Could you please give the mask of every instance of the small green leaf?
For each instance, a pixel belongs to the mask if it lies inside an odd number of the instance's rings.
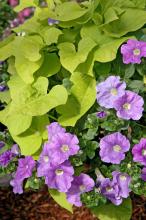
[[[66,198],[66,194],[64,193],[58,192],[57,190],[49,189],[49,192],[51,196],[59,205],[67,210],[72,213],[73,213],[72,205],[69,203],[68,202]]]
[[[93,208],[91,210],[99,219],[104,220],[129,220],[131,219],[132,211],[132,207],[131,200],[129,199],[125,199],[121,205],[120,206],[116,206],[112,204],[108,204]]]

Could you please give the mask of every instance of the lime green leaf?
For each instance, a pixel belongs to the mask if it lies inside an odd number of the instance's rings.
[[[96,80],[88,75],[79,73],[80,72],[77,72],[72,75],[71,79],[70,79],[73,84],[72,88],[71,89],[71,95],[70,95],[66,104],[67,105],[62,106],[57,108],[58,112],[62,115],[59,119],[59,123],[63,125],[64,126],[74,126],[78,119],[88,111],[90,107],[94,104],[96,97]]]
[[[0,92],[0,101],[3,103],[4,102],[8,104],[10,101],[11,100],[10,93],[9,91],[2,91],[4,92]]]
[[[49,189],[49,192],[51,196],[59,205],[67,210],[72,213],[73,213],[72,205],[69,203],[68,202],[66,198],[66,194],[64,193],[58,192],[57,190]]]
[[[33,62],[36,61],[38,61],[41,57],[40,50],[43,46],[44,45],[42,39],[38,36],[28,36],[20,37],[22,36],[17,36],[15,39],[14,43],[13,41],[13,55],[17,57],[18,56],[23,54],[24,57]],[[18,49],[19,46],[19,51]]]
[[[144,10],[137,9],[131,8],[127,8],[124,13],[120,16],[120,19],[112,22],[111,23],[104,26],[103,30],[111,36],[116,37],[120,37],[126,34],[126,33],[135,31],[141,28],[146,22],[146,14]]]
[[[8,85],[9,85],[12,102],[1,112],[0,117],[0,121],[8,127],[11,133],[15,135],[19,135],[20,134],[30,127],[32,119],[32,116],[38,116],[43,115],[55,107],[66,103],[67,99],[67,92],[65,88],[61,85],[54,86],[48,94],[47,95],[48,82],[47,78],[43,77],[39,77],[36,82],[31,85],[25,84],[21,79],[21,78],[16,75],[14,75],[11,79]]]
[[[59,5],[58,4],[55,11],[58,16],[57,19],[60,21],[67,21],[74,20],[84,15],[88,12],[88,8],[84,8],[80,7],[80,5],[78,3],[74,2],[65,2],[63,3]]]
[[[57,71],[58,73],[61,67],[60,61],[58,57],[55,53],[45,53],[44,56],[44,60],[40,68],[37,72],[36,75],[38,76],[42,76],[49,77],[57,73]]]
[[[54,44],[52,43],[57,43],[59,37],[62,33],[62,31],[57,28],[53,27],[49,28],[46,30],[42,32],[42,37],[43,37],[46,44],[49,45]]]
[[[108,204],[97,207],[91,209],[92,211],[99,219],[104,220],[129,220],[131,219],[132,211],[132,206],[131,201],[130,199],[126,199],[122,204],[123,205],[118,206],[112,205],[114,204]]]
[[[75,69],[76,69],[79,64],[85,62],[89,53],[96,45],[96,43],[90,38],[84,38],[79,42],[78,47],[78,51],[76,52],[75,46],[71,43],[60,43],[58,47],[60,51],[59,52],[61,63],[64,67],[72,73],[73,73]]]
[[[42,59],[38,60],[40,61],[32,62],[30,61],[21,54],[21,55],[16,57],[15,62],[15,67],[17,72],[24,82],[29,83],[27,84],[31,84],[34,80],[34,76],[33,75],[40,67],[42,63]]]
[[[46,115],[41,116],[33,117],[32,123],[30,128],[22,134],[17,136],[12,134],[11,132],[11,134],[13,138],[20,147],[22,156],[23,155],[32,155],[34,154],[40,149],[43,138],[44,133],[46,130],[47,132],[46,127],[49,123],[48,116]]]
[[[16,8],[15,6],[15,11],[18,12],[21,10],[25,9],[24,8],[36,6],[36,5],[34,0],[20,0],[19,4]]]
[[[125,37],[118,39],[114,39],[111,41],[104,44],[101,44],[99,48],[98,47],[95,53],[95,56],[94,57],[96,61],[103,62],[108,62],[114,60],[116,57],[118,49],[122,43],[129,39],[130,38],[134,38],[132,37]]]

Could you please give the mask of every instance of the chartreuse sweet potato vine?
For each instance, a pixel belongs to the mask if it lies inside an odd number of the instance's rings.
[[[52,124],[52,126],[60,126],[54,129],[63,129],[59,136],[60,143],[64,143],[62,135],[63,133],[70,144],[72,140],[72,144],[77,147],[67,156],[71,156],[71,163],[74,167],[77,177],[82,171],[86,173],[84,164],[89,164],[87,171],[94,178],[99,175],[111,178],[113,170],[117,169],[121,172],[125,172],[131,175],[131,172],[135,172],[135,180],[130,184],[133,191],[140,194],[140,188],[134,188],[136,183],[134,181],[139,178],[140,169],[136,164],[130,163],[131,171],[127,171],[128,160],[132,161],[130,152],[123,163],[119,164],[120,159],[112,165],[108,166],[101,161],[97,155],[98,140],[109,132],[122,132],[126,135],[125,129],[131,141],[131,136],[130,129],[134,129],[135,134],[132,143],[137,143],[143,132],[143,124],[137,133],[134,122],[125,121],[133,117],[125,118],[120,117],[123,113],[117,113],[117,117],[112,109],[105,113],[103,107],[108,107],[104,104],[104,99],[97,98],[99,105],[96,102],[96,84],[103,80],[110,75],[119,75],[127,84],[130,91],[144,93],[144,85],[143,81],[145,65],[144,59],[140,66],[132,64],[124,65],[121,61],[121,57],[118,52],[120,46],[129,39],[136,39],[145,41],[146,8],[146,4],[145,0],[90,0],[79,3],[75,1],[59,0],[47,0],[46,7],[40,7],[38,0],[20,0],[20,4],[15,9],[17,12],[27,7],[35,7],[34,16],[28,20],[22,25],[13,29],[13,33],[7,38],[0,42],[0,61],[7,60],[8,66],[9,79],[7,84],[8,90],[4,91],[0,94],[0,98],[2,105],[0,112],[0,122],[7,127],[10,136],[13,141],[19,145],[21,151],[21,155],[26,156],[25,164],[30,163],[30,170],[35,169],[35,162],[30,159],[38,160],[43,144],[48,140],[53,147],[50,150],[54,156],[51,160],[57,167],[55,171],[51,169],[50,176],[45,179],[45,183],[48,184],[50,193],[59,204],[71,211],[73,207],[66,200],[66,188],[70,188],[69,181],[72,181],[72,177],[68,175],[67,186],[60,185],[58,191],[54,190],[53,183],[50,184],[49,178],[54,178],[53,171],[58,176],[63,175],[68,167],[71,176],[74,171],[70,168],[70,163],[67,158],[62,156],[61,165],[58,162],[54,145],[53,140],[48,139],[48,134],[46,128],[52,121],[56,121],[60,124]],[[123,218],[126,220],[130,219],[131,213],[131,204],[130,199],[126,199],[121,206],[117,207],[111,204],[106,203],[106,199],[98,191],[98,187],[92,190],[94,185],[90,177],[86,191],[83,184],[80,185],[81,192],[84,192],[81,197],[82,202],[91,207],[94,213],[102,220],[106,220],[110,219],[119,220]],[[43,181],[44,171],[41,166],[37,177],[35,171],[32,177],[26,173],[24,178],[28,178],[25,188],[29,187],[38,189]],[[46,156],[47,147],[44,147],[43,155],[47,164],[50,159]],[[62,152],[69,152],[68,145],[62,144]],[[105,159],[101,152],[100,153],[103,162],[111,163],[113,159]],[[122,149],[117,143],[113,148],[117,153]],[[120,202],[115,203],[119,205],[126,196],[120,194],[119,197]],[[50,138],[52,133],[53,127],[48,127]],[[124,108],[129,110],[130,104],[125,103]],[[77,181],[80,182],[85,174],[80,175]],[[117,91],[112,90],[110,95],[117,95]],[[10,184],[16,187],[16,178]],[[67,194],[68,201],[72,203],[72,198]],[[10,140],[6,146],[7,150],[12,142]],[[129,144],[124,152],[124,153],[131,149]],[[13,190],[22,192],[22,188],[18,188]],[[113,178],[118,178],[117,174],[113,173]],[[135,47],[134,55],[139,52]],[[80,152],[79,150],[78,141],[76,134],[79,138]],[[119,108],[114,106],[117,112],[120,112]],[[71,133],[65,133],[64,127]],[[100,115],[95,114],[96,111],[100,111]],[[42,155],[38,161],[41,164]],[[124,137],[121,133],[119,139]],[[19,163],[24,163],[21,158]],[[127,97],[131,93],[126,93]],[[108,105],[113,105],[111,101]],[[72,131],[76,135],[71,135]],[[81,201],[77,201],[79,206]],[[16,177],[18,172],[18,168],[16,172]],[[119,80],[118,76],[115,80]]]

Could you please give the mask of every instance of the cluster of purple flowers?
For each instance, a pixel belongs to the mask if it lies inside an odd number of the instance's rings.
[[[123,63],[127,64],[131,63],[135,63],[139,64],[141,63],[141,59],[142,57],[146,57],[146,42],[134,40],[135,39],[131,39],[127,41],[127,43],[121,46],[121,52],[123,56]]]
[[[5,167],[7,167],[11,160],[15,157],[20,154],[20,152],[19,148],[17,144],[14,144],[11,149],[6,151],[1,154],[0,155],[0,166]],[[2,149],[5,145],[6,144],[2,141],[0,141],[0,149]]]
[[[99,105],[108,109],[113,108],[117,111],[117,116],[120,118],[127,120],[131,119],[135,120],[139,120],[142,116],[143,109],[143,105],[144,103],[143,98],[136,93],[131,91],[125,90],[126,88],[126,83],[120,81],[120,77],[118,76],[109,76],[105,81],[98,84],[96,88],[97,92],[97,101],[99,104]]]
[[[66,132],[66,130],[60,126],[57,122],[53,122],[55,123],[52,123],[47,127],[48,131],[48,142],[45,143],[38,162],[37,174],[38,178],[43,176],[45,178],[45,182],[48,186],[50,188],[56,189],[60,192],[64,192],[67,194],[67,198],[69,202],[78,206],[82,205],[81,204],[80,197],[81,193],[91,191],[94,186],[94,182],[88,175],[84,174],[80,174],[80,176],[74,176],[74,170],[69,160],[69,157],[74,155],[78,153],[79,149],[79,142],[77,136]]]
[[[100,192],[103,195],[113,203],[116,205],[120,205],[122,203],[122,199],[128,197],[130,192],[131,191],[129,186],[131,181],[131,177],[128,174],[119,172],[120,171],[116,171],[112,172],[113,179],[111,181],[109,178],[105,178],[100,176],[99,179],[97,176],[97,185]]]

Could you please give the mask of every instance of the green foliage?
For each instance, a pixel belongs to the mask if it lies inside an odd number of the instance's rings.
[[[132,206],[131,201],[130,199],[126,199],[122,204],[123,205],[117,206],[116,206],[112,204],[108,204],[93,208],[90,209],[94,212],[93,213],[100,219],[109,220],[113,219],[111,220],[130,220],[132,212]]]
[[[59,205],[67,210],[72,213],[73,213],[72,206],[72,205],[67,202],[66,198],[66,194],[65,193],[61,193],[55,190],[51,189],[49,189],[49,192],[51,196]]]

